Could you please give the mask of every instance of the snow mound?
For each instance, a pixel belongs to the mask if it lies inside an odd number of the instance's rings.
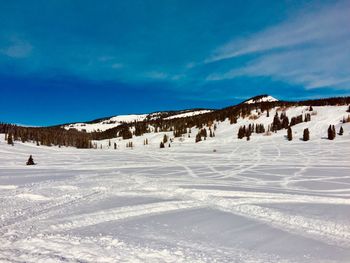
[[[278,101],[277,99],[269,95],[264,95],[260,96],[257,96],[250,99],[244,102],[244,103],[249,104],[259,103],[264,102],[273,102]]]

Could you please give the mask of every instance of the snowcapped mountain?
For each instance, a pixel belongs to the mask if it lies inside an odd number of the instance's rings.
[[[250,99],[243,102],[244,103],[248,104],[252,104],[266,102],[275,102],[279,101],[275,98],[269,95],[258,95],[260,96],[256,96]]]

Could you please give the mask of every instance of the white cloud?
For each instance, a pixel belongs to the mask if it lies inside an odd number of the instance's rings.
[[[296,84],[301,84],[308,88],[330,87],[350,89],[350,1],[333,6],[321,9],[316,12],[301,15],[291,20],[258,33],[247,38],[235,40],[217,49],[213,53],[206,61],[206,63],[230,59],[250,54],[255,54],[259,57],[242,66],[226,72],[214,73],[207,77],[207,80],[213,80],[230,79],[239,76],[268,76],[272,78]]]

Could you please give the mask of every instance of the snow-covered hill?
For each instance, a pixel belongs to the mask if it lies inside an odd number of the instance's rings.
[[[295,141],[299,141],[302,137],[304,128],[308,128],[310,132],[310,140],[322,143],[327,136],[327,130],[330,125],[335,125],[337,132],[342,125],[346,132],[350,134],[350,123],[342,123],[343,118],[350,115],[347,111],[348,106],[315,106],[311,112],[307,106],[293,106],[284,108],[278,107],[272,108],[267,117],[267,112],[252,110],[250,115],[243,118],[238,118],[236,123],[231,125],[228,119],[222,122],[218,121],[211,124],[212,131],[216,125],[215,137],[208,137],[199,143],[195,143],[195,137],[199,129],[195,127],[190,128],[187,133],[180,137],[174,138],[173,131],[163,132],[156,132],[146,133],[141,136],[135,136],[131,139],[125,140],[119,137],[105,140],[94,141],[98,148],[109,149],[113,149],[115,142],[121,150],[126,147],[127,142],[132,142],[135,148],[140,147],[150,149],[154,148],[160,151],[159,144],[163,139],[164,135],[167,135],[169,139],[172,139],[171,147],[179,147],[182,145],[192,145],[195,147],[200,144],[216,145],[213,147],[220,147],[220,145],[241,143],[254,144],[254,142],[268,140],[269,137],[274,137],[276,141],[287,144],[292,142],[288,142],[285,137],[287,133],[286,128],[272,133],[265,132],[261,134],[253,133],[250,137],[250,141],[242,140],[237,138],[238,130],[240,126],[252,124],[263,124],[267,132],[268,126],[272,124],[275,114],[285,113],[289,120],[293,117],[301,115],[304,117],[307,113],[311,115],[311,121],[300,123],[292,127],[293,135]],[[144,142],[147,138],[149,145],[144,146]],[[207,130],[209,135],[209,126],[204,126]]]
[[[124,123],[131,123],[137,121],[141,121],[145,120],[148,115],[149,114],[140,114],[138,115],[120,115],[109,118],[98,122],[90,123],[78,123],[70,124],[63,126],[66,129],[75,129],[81,131],[83,130],[87,132],[102,131],[104,131],[118,126]]]
[[[163,119],[167,120],[171,119],[188,117],[193,116],[199,115],[213,111],[211,110],[185,110],[183,111],[161,112],[157,112],[149,114],[142,114],[134,115],[136,114],[124,115],[120,115],[108,118],[105,118],[99,121],[88,122],[67,124],[63,126],[67,130],[71,129],[75,129],[79,131],[93,132],[98,131],[96,132],[101,132],[118,126],[122,124],[127,123],[139,122],[147,120],[155,120],[168,116]]]
[[[244,103],[249,104],[259,103],[264,102],[274,102],[278,101],[277,99],[269,95],[259,95],[261,96],[257,96],[245,101]]]

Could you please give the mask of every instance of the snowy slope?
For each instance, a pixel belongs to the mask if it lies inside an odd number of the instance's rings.
[[[170,116],[171,117],[163,118],[166,120],[179,118],[190,117],[203,114],[208,113],[213,111],[211,110],[196,110],[194,111],[190,111],[174,115]]]
[[[194,116],[206,113],[211,112],[211,110],[189,110],[187,111],[182,111],[178,114],[175,112],[157,112],[149,114],[127,115],[120,115],[102,120],[97,122],[91,123],[76,123],[64,125],[63,127],[68,130],[71,129],[75,129],[80,131],[85,130],[86,132],[103,131],[116,127],[124,123],[130,123],[142,121],[146,120],[155,120],[161,118],[162,114],[171,115],[163,119],[171,119],[187,117]]]
[[[343,107],[315,107],[311,122],[299,124],[293,127],[294,141],[288,142],[284,137],[285,129],[269,136],[253,134],[250,141],[238,140],[236,136],[239,125],[255,122],[269,124],[276,109],[270,111],[270,118],[264,112],[255,120],[239,119],[237,124],[231,126],[228,121],[217,123],[216,137],[194,144],[195,128],[192,129],[191,138],[176,139],[170,148],[159,149],[159,142],[165,133],[153,133],[134,138],[135,148],[126,150],[122,141],[118,150],[108,149],[108,141],[99,141],[104,144],[103,150],[47,147],[18,143],[12,146],[6,144],[2,135],[0,139],[0,262],[299,262],[349,262],[350,256],[350,124],[344,124],[344,134],[331,141],[322,139],[329,124],[335,124],[339,129],[341,116],[348,114]],[[285,110],[290,117],[306,111],[307,107],[293,107]],[[299,140],[304,127],[310,128],[311,140],[307,142]],[[23,165],[31,153],[38,164],[32,168]],[[143,146],[142,140],[149,137],[150,145]]]
[[[266,112],[261,113],[254,110],[252,111],[250,116],[246,118],[240,118],[237,120],[237,124],[230,124],[228,120],[221,122],[216,122],[217,129],[215,132],[216,137],[212,138],[207,137],[207,140],[195,144],[195,136],[199,130],[194,127],[191,128],[191,132],[179,138],[174,138],[172,145],[173,148],[179,145],[189,144],[195,147],[199,144],[217,144],[236,143],[242,141],[237,138],[238,128],[243,125],[256,124],[264,124],[266,131],[268,126],[272,123],[275,113],[278,112],[279,116],[283,111],[290,119],[299,115],[311,114],[311,121],[298,124],[292,127],[294,140],[298,140],[302,138],[303,130],[307,127],[310,131],[310,140],[323,141],[326,136],[327,138],[327,129],[330,124],[335,125],[337,130],[342,126],[341,121],[343,117],[350,115],[346,111],[348,107],[346,106],[327,106],[313,107],[313,111],[311,113],[306,106],[295,106],[283,109],[278,107],[270,110],[268,118]],[[149,145],[145,146],[151,149],[155,148],[158,149],[159,145],[163,138],[164,134],[168,134],[169,138],[173,138],[173,132],[161,132],[153,133],[147,133],[142,136],[135,136],[131,139],[127,140],[123,140],[120,138],[116,138],[109,140],[94,141],[99,148],[102,144],[103,149],[113,148],[114,141],[118,146],[118,148],[125,148],[126,143],[132,141],[135,147],[144,147],[144,142],[145,138],[149,141]],[[285,137],[287,133],[285,129],[284,129],[270,135],[270,136],[279,138],[277,140],[285,141]],[[263,140],[269,137],[264,134],[257,134],[253,133],[251,136],[251,142],[253,143],[257,140]],[[109,142],[111,142],[111,147],[109,147]]]
[[[148,115],[149,114],[140,114],[138,115],[120,115],[106,119],[102,121],[95,123],[78,123],[70,124],[63,126],[66,129],[76,129],[80,131],[84,130],[87,132],[100,131],[104,131],[118,126],[124,123],[131,123],[135,121],[141,121],[145,120]]]

